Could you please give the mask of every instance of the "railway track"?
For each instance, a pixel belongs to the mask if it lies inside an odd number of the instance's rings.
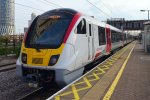
[[[3,72],[11,70],[16,69],[16,63],[8,63],[10,64],[0,65],[0,72]]]
[[[42,87],[39,88],[28,94],[18,99],[19,100],[29,100],[33,97],[37,95],[41,92],[42,92],[44,88]]]
[[[13,63],[4,64],[0,65],[0,67],[2,67],[12,65],[17,63],[15,62],[11,62]]]
[[[41,87],[28,94],[27,94],[24,96],[18,99],[19,100],[44,100],[51,96],[60,90],[60,88],[54,83],[52,84],[51,85],[51,86],[44,88],[45,87]]]

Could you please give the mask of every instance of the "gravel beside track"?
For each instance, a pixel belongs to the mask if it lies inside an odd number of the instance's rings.
[[[25,83],[18,78],[16,74],[16,70],[14,70],[16,69],[5,72],[1,72],[0,75],[0,100],[14,100],[18,99],[23,96],[35,90],[35,88],[29,88],[27,83]]]

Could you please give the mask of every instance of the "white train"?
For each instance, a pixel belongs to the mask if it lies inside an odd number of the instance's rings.
[[[120,30],[107,24],[101,22],[93,18],[71,9],[55,9],[38,16],[33,22],[30,27],[24,38],[22,45],[20,56],[17,61],[17,74],[22,78],[30,82],[46,82],[55,81],[61,86],[68,84],[77,78],[82,75],[85,68],[84,66],[88,64],[105,55],[109,54],[114,50],[123,46],[128,43],[132,40],[130,36],[124,33]]]

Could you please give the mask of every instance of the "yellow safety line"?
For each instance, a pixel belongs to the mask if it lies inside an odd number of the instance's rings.
[[[60,96],[56,96],[55,99],[56,100],[60,100]]]
[[[86,81],[84,81],[80,82],[74,83],[76,86],[82,84],[86,83],[84,82]]]
[[[113,65],[111,62],[107,61],[104,62],[108,63],[106,64]]]
[[[92,87],[92,86],[87,78],[83,77],[85,78],[83,78],[86,83],[88,87]]]
[[[78,100],[80,99],[78,92],[74,84],[72,85],[72,89],[75,99]]]
[[[119,82],[119,78],[120,79],[122,74],[129,59],[134,48],[136,43],[135,43],[129,54],[126,59],[122,66],[122,67],[116,77],[109,89],[105,95],[103,99],[104,100],[110,100],[111,97],[116,87],[118,82]]]
[[[101,69],[106,70],[110,68],[108,66],[110,65],[102,65],[105,66]]]
[[[102,74],[107,73],[102,69],[104,68],[101,68],[97,67],[98,70],[101,71],[99,74]]]
[[[110,59],[109,58],[109,62],[114,63],[116,62],[116,60]]]
[[[101,70],[96,69],[98,70],[94,70],[94,72],[98,75],[104,74],[106,72],[104,70],[100,72],[99,71]]]
[[[90,82],[98,80],[100,80],[99,76],[97,74],[93,73],[93,75],[95,78],[96,79],[91,79],[89,80]]]
[[[118,59],[114,57],[111,57],[111,59],[117,61]]]
[[[120,55],[121,54],[117,54],[112,57],[114,57],[118,59]]]
[[[98,77],[99,73],[95,74],[96,73],[91,73],[93,74],[86,77],[90,77],[94,76],[95,78],[94,79],[90,79],[89,82],[96,81],[94,80],[99,80],[101,78]],[[84,84],[86,82],[84,81],[80,82],[73,84],[76,86],[82,84]]]
[[[68,95],[74,93],[71,91],[67,92],[66,92],[59,95],[57,96],[63,96]]]
[[[91,88],[92,86],[90,83],[89,79],[88,81],[85,77],[83,78],[87,86],[87,87],[82,88],[78,89],[77,88],[77,92],[78,92]]]

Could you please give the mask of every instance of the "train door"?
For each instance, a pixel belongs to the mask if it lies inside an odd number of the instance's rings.
[[[111,50],[112,45],[111,42],[111,32],[110,28],[106,27],[106,53],[109,54]]]
[[[89,28],[88,32],[89,30],[87,37],[88,35],[88,60],[91,61],[92,61],[93,57],[94,46],[93,35],[94,35],[93,32],[93,28],[92,24],[89,24],[89,26],[88,30]]]
[[[74,37],[75,41],[75,47],[74,45],[76,54],[77,55],[76,60],[76,65],[77,67],[75,68],[80,67],[86,65],[88,62],[87,63],[88,59],[88,29],[87,25],[88,25],[86,20],[84,18],[82,19],[81,20],[78,24],[75,30],[75,34],[76,33]]]

